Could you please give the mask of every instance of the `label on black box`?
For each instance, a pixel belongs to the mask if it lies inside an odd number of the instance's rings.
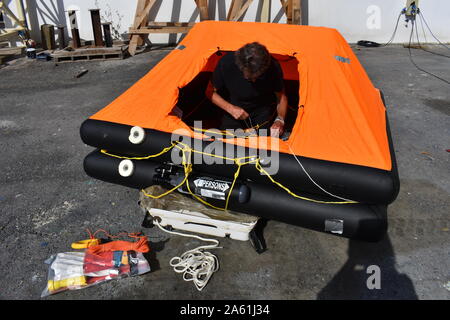
[[[195,193],[202,196],[222,200],[226,200],[226,191],[231,188],[231,183],[226,181],[212,179],[207,177],[201,177],[194,180],[195,189]]]

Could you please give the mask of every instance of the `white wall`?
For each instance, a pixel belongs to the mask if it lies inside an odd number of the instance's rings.
[[[362,39],[375,41],[383,43],[389,39],[393,31],[398,14],[406,4],[406,0],[303,0],[308,9],[308,21],[310,25],[332,27],[338,29],[349,42],[355,42]],[[137,0],[23,0],[26,5],[27,17],[32,29],[32,35],[36,40],[40,40],[40,25],[47,23],[56,25],[61,24],[68,26],[67,11],[73,9],[77,11],[81,39],[93,40],[89,9],[100,8],[103,18],[112,22],[119,34],[125,34],[133,22],[136,8]],[[420,7],[434,34],[442,41],[450,42],[450,0],[420,0]],[[155,21],[199,21],[199,14],[193,0],[158,0],[150,15]],[[231,0],[210,0],[210,16],[218,20],[225,20]],[[242,21],[259,21],[260,9],[260,1],[254,0],[245,15]],[[271,8],[271,21],[285,23],[286,19],[282,11],[280,1],[273,0]],[[182,35],[152,34],[149,39],[155,43],[165,43],[178,41]],[[402,17],[394,43],[408,42],[410,29],[406,29]],[[427,41],[435,42],[431,35],[427,33]],[[15,1],[10,0],[13,11]]]
[[[309,25],[326,26],[337,28],[349,42],[356,42],[361,39],[376,41],[382,43],[387,42],[392,35],[398,15],[406,4],[406,0],[309,0]],[[450,0],[420,0],[419,5],[422,13],[436,37],[442,41],[450,42]],[[404,15],[400,21],[396,37],[394,42],[408,42],[411,30],[410,26],[405,29]],[[428,42],[437,42],[428,32],[427,37]],[[419,32],[422,36],[422,31],[421,24],[418,22]]]

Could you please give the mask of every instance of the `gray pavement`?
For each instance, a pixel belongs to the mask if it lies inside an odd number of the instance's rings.
[[[153,272],[138,277],[116,280],[86,289],[61,293],[46,299],[402,299],[450,299],[450,293],[450,199],[450,133],[450,86],[414,68],[408,57],[408,50],[396,45],[384,48],[362,48],[355,51],[373,82],[385,95],[401,180],[401,190],[397,199],[389,208],[389,233],[380,243],[364,243],[336,237],[269,220],[263,233],[269,250],[259,256],[249,243],[219,238],[222,248],[216,251],[220,260],[220,269],[202,292],[198,292],[192,283],[186,282],[168,266],[172,257],[198,245],[199,241],[164,234],[155,228],[143,230],[150,237],[152,250],[150,259]],[[107,229],[112,233],[141,230],[142,214],[137,204],[138,191],[92,179],[83,172],[83,157],[93,149],[83,144],[79,136],[79,128],[82,121],[112,101],[144,75],[170,51],[157,49],[122,61],[89,62],[60,64],[19,59],[0,69],[0,262],[0,299],[38,299],[46,284],[47,268],[44,262],[51,254],[70,251],[70,243],[87,237],[85,229]],[[450,59],[413,49],[416,62],[425,69],[450,79]],[[366,285],[369,265],[378,265],[381,271],[381,289],[369,290]],[[81,78],[73,78],[83,67],[90,71]]]

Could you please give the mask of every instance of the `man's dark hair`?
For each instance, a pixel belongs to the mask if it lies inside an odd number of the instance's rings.
[[[250,79],[255,79],[265,73],[269,67],[271,62],[271,56],[269,52],[265,46],[257,42],[253,42],[245,45],[235,52],[235,62],[239,68],[243,73],[245,78]]]

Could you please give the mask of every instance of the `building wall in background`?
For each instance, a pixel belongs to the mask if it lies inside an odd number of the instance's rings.
[[[406,0],[309,0],[309,24],[317,26],[326,26],[338,29],[348,42],[356,43],[359,40],[369,40],[384,43],[388,41],[392,34],[399,14],[406,4]],[[420,0],[419,7],[433,32],[441,41],[450,42],[450,0]],[[408,42],[411,30],[410,26],[406,29],[403,15],[400,22],[394,43],[401,43]],[[428,42],[437,42],[428,32],[427,37]],[[419,31],[422,38],[422,30],[420,22],[418,23]]]
[[[347,40],[352,43],[362,39],[376,41],[382,43],[388,41],[392,34],[399,13],[406,4],[406,0],[303,0],[304,6],[308,13],[307,20],[310,25],[332,27],[338,29]],[[40,39],[40,25],[47,23],[57,25],[62,24],[68,26],[67,10],[77,10],[80,35],[82,39],[89,40],[93,39],[89,9],[96,8],[101,8],[102,20],[112,22],[113,32],[117,38],[126,38],[128,29],[133,22],[136,8],[137,0],[23,0],[26,7],[27,17],[32,31],[32,35],[39,43]],[[420,0],[420,7],[434,34],[441,40],[445,42],[450,42],[450,0]],[[193,0],[177,0],[169,1],[158,0],[154,8],[150,13],[150,18],[156,21],[199,21],[199,14]],[[219,20],[225,20],[231,0],[210,0],[210,17]],[[244,16],[242,21],[260,21],[260,1],[254,0]],[[271,22],[285,23],[286,19],[284,15],[279,1],[272,1],[271,12]],[[154,43],[173,43],[179,41],[182,35],[152,34],[149,39]],[[394,43],[405,42],[409,41],[410,27],[406,28],[402,17]],[[15,0],[9,0],[11,9],[15,10]],[[427,33],[427,42],[435,42],[431,35]],[[7,28],[12,25],[6,17],[5,22]],[[419,24],[420,34],[422,32]],[[71,35],[69,30],[67,36]]]

